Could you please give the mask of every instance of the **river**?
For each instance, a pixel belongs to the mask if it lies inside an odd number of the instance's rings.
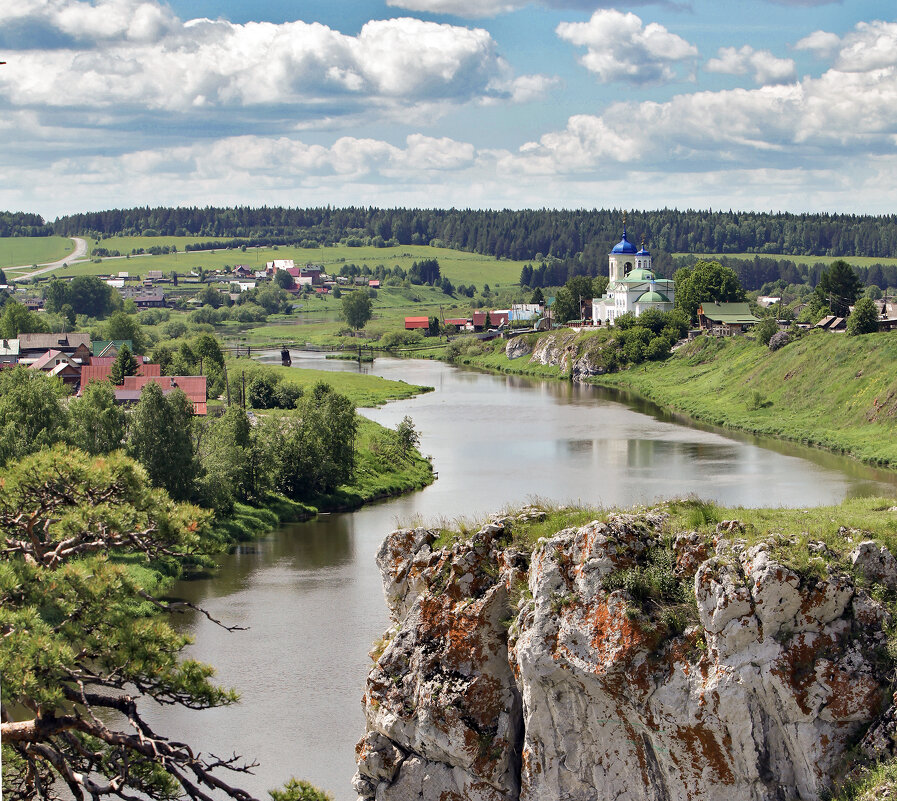
[[[615,507],[692,494],[733,506],[806,506],[833,503],[849,496],[896,493],[897,477],[833,455],[802,447],[685,424],[645,403],[623,403],[610,393],[589,386],[486,374],[425,360],[380,359],[359,369],[385,377],[435,387],[435,392],[361,412],[392,428],[408,413],[421,433],[421,452],[431,455],[440,478],[425,490],[345,514],[323,515],[312,521],[291,525],[222,559],[220,572],[213,578],[179,583],[173,592],[203,606],[225,622],[249,627],[248,631],[227,633],[195,614],[181,620],[196,640],[188,655],[216,666],[218,681],[241,692],[241,703],[229,708],[196,712],[167,707],[152,714],[157,725],[205,751],[226,757],[235,750],[260,762],[254,776],[231,777],[259,798],[292,776],[307,779],[342,801],[353,799],[354,745],[364,731],[360,700],[369,665],[368,648],[389,624],[374,556],[385,534],[398,525],[474,518],[537,498]],[[293,367],[357,371],[357,364],[294,353]]]

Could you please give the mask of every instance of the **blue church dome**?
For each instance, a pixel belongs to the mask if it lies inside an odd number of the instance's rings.
[[[635,255],[637,252],[636,248],[626,237],[626,233],[624,228],[622,240],[612,249],[612,254],[630,254]]]
[[[645,248],[643,243],[641,250],[640,250],[635,254],[638,256],[650,256],[650,253]]]

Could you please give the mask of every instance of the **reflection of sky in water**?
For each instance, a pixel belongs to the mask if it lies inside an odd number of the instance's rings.
[[[307,523],[293,525],[224,559],[216,578],[179,584],[177,590],[230,624],[249,625],[249,631],[227,635],[202,619],[184,618],[197,641],[190,654],[217,666],[221,683],[238,688],[244,701],[232,708],[196,713],[173,709],[155,710],[155,720],[207,751],[224,754],[235,748],[263,763],[242,785],[259,797],[295,774],[329,790],[338,801],[355,799],[349,783],[354,767],[354,745],[363,731],[360,701],[369,664],[368,649],[388,625],[375,554],[385,535],[399,524],[473,518],[537,497],[624,506],[657,498],[694,494],[733,505],[806,505],[836,502],[848,494],[895,494],[882,474],[830,454],[771,441],[758,448],[752,438],[679,425],[644,403],[635,411],[591,387],[459,371],[438,362],[379,359],[361,371],[436,387],[438,391],[363,412],[391,428],[409,413],[422,435],[421,451],[432,455],[440,479],[424,491],[365,507],[354,514],[323,515]],[[293,352],[293,365],[357,372],[358,364],[324,359],[322,353],[301,359]]]

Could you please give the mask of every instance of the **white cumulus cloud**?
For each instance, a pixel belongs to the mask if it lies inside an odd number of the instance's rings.
[[[718,57],[708,60],[704,68],[711,72],[740,75],[751,74],[755,82],[762,85],[791,82],[797,78],[794,60],[776,57],[768,50],[756,50],[747,44],[740,48],[730,47],[719,48]]]
[[[492,17],[500,14],[519,10],[534,5],[556,9],[574,9],[593,10],[597,8],[611,8],[619,4],[614,0],[387,0],[387,5],[419,12],[447,14],[468,18]],[[689,8],[691,3],[686,0],[679,2],[672,0],[630,0],[628,6],[635,6],[655,4],[679,8]]]
[[[88,3],[83,0],[16,0],[0,5],[0,26],[18,26],[29,23],[53,30],[79,41],[97,41],[118,39],[135,42],[150,42],[158,40],[175,29],[179,22],[169,7],[152,0],[97,0]]]
[[[68,36],[91,41],[89,45],[49,48],[20,46],[7,54],[8,65],[0,75],[0,96],[17,106],[108,108],[122,107],[187,112],[198,109],[293,105],[307,118],[332,117],[367,108],[408,107],[423,103],[457,103],[534,96],[544,76],[516,76],[498,52],[495,42],[486,30],[406,18],[370,21],[353,37],[321,24],[299,21],[283,23],[251,22],[244,24],[199,19],[183,22],[175,18],[168,8],[150,0],[24,0],[0,10],[0,20],[11,23],[37,19]]]
[[[820,58],[828,58],[837,53],[841,43],[840,37],[833,33],[818,30],[799,40],[795,45],[795,49],[809,51]]]
[[[600,82],[623,81],[634,84],[666,83],[678,79],[676,67],[685,62],[694,62],[698,55],[696,47],[658,23],[644,25],[638,15],[612,10],[597,10],[588,22],[577,23],[561,22],[555,32],[564,40],[588,50],[579,62],[596,75]]]

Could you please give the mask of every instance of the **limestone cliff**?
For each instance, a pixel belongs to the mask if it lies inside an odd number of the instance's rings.
[[[712,538],[689,532],[673,537],[662,509],[637,515],[619,514],[560,532],[523,550],[510,544],[516,518],[495,519],[466,540],[435,550],[436,531],[403,529],[388,535],[377,556],[394,625],[381,645],[363,697],[368,732],[358,745],[355,787],[361,798],[382,801],[510,801],[514,799],[615,799],[619,801],[761,801],[820,798],[847,766],[846,750],[866,733],[865,746],[878,757],[893,755],[895,715],[888,690],[892,663],[884,654],[889,612],[857,584],[857,569],[870,571],[873,580],[897,584],[897,565],[889,553],[866,541],[853,552],[854,572],[827,566],[824,544],[807,542],[809,571],[792,570],[776,555],[793,544],[774,537],[747,545],[736,521],[720,525]],[[521,518],[539,517],[539,510],[527,509]]]
[[[618,363],[618,343],[595,337],[581,337],[571,330],[559,330],[539,337],[530,352],[529,343],[521,339],[510,339],[506,347],[506,356],[511,359],[529,356],[530,363],[560,367],[561,372],[569,375],[573,381],[583,381],[588,377],[614,371]]]

